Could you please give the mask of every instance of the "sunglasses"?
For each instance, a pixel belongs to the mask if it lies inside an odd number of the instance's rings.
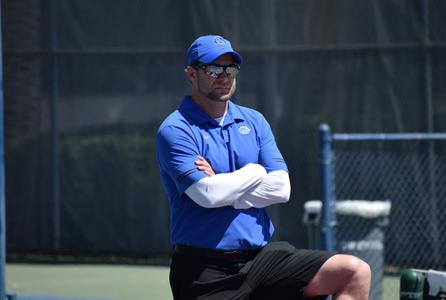
[[[234,78],[238,73],[240,69],[240,66],[236,64],[227,65],[209,64],[199,64],[195,67],[202,69],[206,75],[207,75],[213,78],[217,78],[225,72],[228,76]]]

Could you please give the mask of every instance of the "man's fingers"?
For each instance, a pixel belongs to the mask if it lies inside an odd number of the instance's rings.
[[[210,164],[203,158],[199,158],[199,159],[195,161],[195,164],[201,166],[209,166],[210,168]]]
[[[195,162],[196,166],[197,164],[197,169],[204,172],[209,176],[211,176],[215,175],[215,173],[212,168],[212,167],[206,160],[206,159],[201,156],[197,155],[198,159]]]

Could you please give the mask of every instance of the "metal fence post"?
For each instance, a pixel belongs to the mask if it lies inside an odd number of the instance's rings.
[[[4,165],[4,139],[3,116],[4,112],[3,105],[3,66],[2,55],[1,55],[3,47],[1,41],[1,25],[0,28],[0,298],[1,300],[5,299],[5,274],[6,252],[6,237],[5,206]],[[0,17],[1,15],[1,5],[2,1],[0,0]]]
[[[56,53],[58,49],[58,42],[56,18],[57,13],[55,5],[58,2],[54,0],[50,0],[51,18],[50,22],[51,28],[50,41],[50,48],[52,52],[51,61],[52,71],[50,107],[51,129],[52,164],[52,180],[53,214],[53,243],[55,251],[59,251],[61,247],[61,207],[60,184],[60,139],[58,113],[59,75],[59,65],[60,59]]]
[[[333,157],[331,146],[332,139],[331,135],[330,128],[327,124],[321,124],[319,128],[320,140],[320,158],[321,180],[321,197],[323,205],[322,206],[322,227],[324,244],[323,242],[324,250],[335,251],[335,236],[334,227],[336,224],[335,205],[333,181],[332,178],[333,174],[332,169],[332,155]]]

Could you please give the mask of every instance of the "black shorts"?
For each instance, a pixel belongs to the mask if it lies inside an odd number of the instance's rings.
[[[170,274],[170,282],[173,295],[175,300],[188,300],[197,299],[201,300],[242,299],[252,300],[271,299],[303,299],[303,289],[315,275],[325,261],[335,254],[323,251],[296,249],[287,242],[272,242],[267,245],[253,258],[246,261],[235,262],[197,256],[179,252],[173,252]]]

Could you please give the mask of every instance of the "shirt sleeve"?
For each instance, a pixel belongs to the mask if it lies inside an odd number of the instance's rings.
[[[184,192],[187,188],[195,182],[207,176],[205,173],[197,169],[195,162],[199,154],[199,150],[196,142],[191,132],[186,129],[175,126],[167,126],[160,129],[157,135],[156,144],[158,161],[161,171],[167,173],[175,184],[177,189],[180,194]]]
[[[261,124],[259,133],[259,143],[260,147],[259,158],[259,164],[265,167],[268,173],[272,171],[281,170],[288,171],[288,169],[284,159],[278,148],[273,134],[270,126],[262,114],[261,116]]]
[[[245,194],[240,197],[234,202],[233,207],[237,209],[245,209],[253,207],[260,208],[266,207],[273,204],[286,202],[289,200],[291,189],[289,177],[288,172],[281,170],[273,171],[264,176],[261,183],[253,190]]]
[[[189,187],[185,192],[191,199],[201,206],[208,208],[213,208],[227,206],[231,206],[248,192],[254,189],[259,185],[266,174],[266,170],[259,164],[248,164],[240,169],[230,173],[222,173],[212,176],[203,178]]]

